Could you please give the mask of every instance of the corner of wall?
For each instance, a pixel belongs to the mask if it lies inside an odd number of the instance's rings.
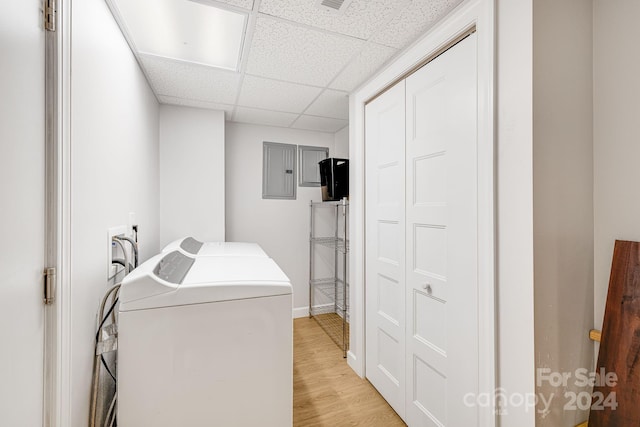
[[[593,370],[593,344],[587,336],[593,322],[593,255],[594,233],[593,200],[593,82],[592,4],[581,0],[567,0],[560,4],[552,0],[535,0],[534,9],[533,118],[534,238],[535,340],[537,385],[536,393],[542,397],[537,418],[537,426],[575,426],[587,418],[588,412],[570,403],[569,396],[590,393],[590,389],[579,385],[575,378],[577,369]],[[571,377],[559,388],[549,380],[549,373],[564,373]],[[544,403],[554,396],[549,404]]]
[[[335,148],[332,157],[341,158],[349,158],[349,125],[345,126],[345,127],[334,134],[334,146]]]

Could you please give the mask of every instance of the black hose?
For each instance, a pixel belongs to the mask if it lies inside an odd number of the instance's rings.
[[[115,258],[112,260],[112,264],[117,264],[127,268],[127,266],[125,260],[121,258]],[[130,262],[129,264],[129,271],[131,271],[135,268],[134,267]]]

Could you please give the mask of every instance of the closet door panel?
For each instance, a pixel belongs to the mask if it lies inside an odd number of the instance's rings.
[[[404,240],[405,232],[404,209],[405,151],[405,89],[403,81],[367,105],[366,110],[365,148],[366,174],[366,291],[366,376],[400,416],[404,418],[405,402],[405,271]]]
[[[406,381],[407,421],[410,426],[477,426],[477,408],[464,405],[464,395],[478,392],[477,227],[477,101],[476,35],[471,35],[406,79],[406,324]]]

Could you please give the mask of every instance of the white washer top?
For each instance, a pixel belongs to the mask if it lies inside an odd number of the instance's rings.
[[[289,279],[273,260],[267,257],[189,257],[178,251],[157,255],[145,262],[124,278],[120,291],[120,311],[130,311],[184,305],[292,294],[292,289]]]
[[[268,257],[264,250],[256,243],[240,242],[201,242],[191,237],[185,237],[169,243],[162,251],[164,253],[178,250],[189,256],[241,256]]]

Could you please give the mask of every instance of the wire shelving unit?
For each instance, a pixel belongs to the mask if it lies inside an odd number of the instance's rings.
[[[347,280],[348,274],[348,254],[349,250],[348,231],[348,200],[345,198],[339,201],[329,202],[310,202],[310,222],[309,249],[310,253],[309,288],[309,313],[341,349],[345,358],[349,347],[349,285]],[[333,261],[331,271],[327,276],[316,277],[316,260],[319,247],[333,249]],[[322,235],[316,235],[316,217],[321,216],[332,216],[333,231]]]

